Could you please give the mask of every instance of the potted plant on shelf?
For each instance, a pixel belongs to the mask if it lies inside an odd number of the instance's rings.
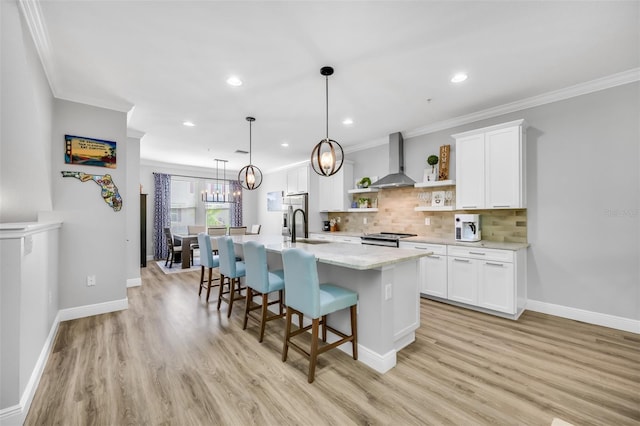
[[[359,208],[368,208],[369,206],[369,198],[359,198],[358,201]]]
[[[427,159],[427,164],[431,166],[431,168],[426,168],[424,171],[423,181],[426,182],[437,181],[437,172],[436,165],[438,164],[439,160],[438,156],[434,155],[430,155]]]
[[[372,183],[370,178],[368,177],[362,177],[358,183],[358,185],[357,183],[358,188],[364,188],[364,189],[368,188],[371,184]]]

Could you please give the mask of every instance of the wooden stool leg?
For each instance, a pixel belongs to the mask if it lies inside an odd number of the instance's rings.
[[[262,296],[261,322],[260,327],[260,333],[259,342],[262,343],[265,330],[266,321],[268,314],[268,294],[264,293]]]
[[[299,328],[303,328],[303,314],[299,312],[298,311],[298,316]]]
[[[327,317],[325,314],[322,318],[321,322],[322,324],[322,341],[325,342],[327,341],[327,327],[326,323]]]
[[[246,298],[245,309],[243,325],[243,330],[245,330],[247,326],[248,319],[250,308],[251,303],[253,295],[253,291],[251,287],[247,287]]]
[[[201,273],[200,278],[199,291],[198,295],[200,296],[202,291],[202,285],[204,281],[204,266],[201,266]]]
[[[279,290],[279,315],[283,316],[283,290]]]
[[[357,347],[357,304],[350,307],[351,320],[352,338],[353,336],[352,345],[353,359],[356,360],[358,359]]]
[[[219,293],[218,297],[217,310],[220,310],[222,299],[224,286],[224,282],[225,278],[224,275],[220,274],[220,282]]]
[[[312,321],[312,335],[311,339],[310,360],[309,370],[308,377],[308,382],[311,383],[314,381],[315,371],[317,361],[318,351],[318,331],[320,319],[315,317]]]
[[[234,294],[235,292],[235,287],[236,279],[234,278],[229,278],[230,285],[229,296],[229,305],[228,310],[227,317],[230,318],[232,310],[233,303],[235,298]]]
[[[287,308],[286,313],[284,338],[282,356],[282,360],[284,363],[287,359],[288,349],[289,336],[291,331],[291,326],[292,312],[290,308]]]
[[[212,285],[212,268],[209,268],[208,273],[208,281],[206,297],[206,301],[208,302],[209,300],[210,292]]]

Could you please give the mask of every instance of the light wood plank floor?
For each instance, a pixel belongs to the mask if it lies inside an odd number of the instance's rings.
[[[142,287],[128,289],[129,310],[65,322],[61,326],[25,424],[29,425],[123,425],[128,424],[227,425],[341,425],[360,424],[549,425],[556,417],[577,425],[640,425],[640,336],[527,311],[517,323],[423,299],[421,305],[421,324],[416,341],[399,353],[397,367],[382,376],[336,349],[321,356],[314,384],[307,384],[307,360],[292,350],[287,363],[281,363],[283,320],[268,323],[263,345],[257,342],[258,327],[253,322],[245,332],[241,327],[241,313],[244,303],[238,303],[228,321],[226,305],[218,312],[213,301],[207,304],[197,297],[198,272],[164,275],[152,261],[142,272]]]

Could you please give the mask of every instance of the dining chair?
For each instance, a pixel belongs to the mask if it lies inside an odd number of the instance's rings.
[[[266,322],[283,317],[283,302],[284,274],[283,269],[268,271],[266,251],[265,246],[255,241],[249,241],[243,244],[244,259],[246,267],[246,273],[245,282],[247,289],[243,329],[246,329],[248,320],[252,311],[261,309],[260,317],[250,317],[259,323],[260,327],[259,342],[263,341]],[[269,316],[268,307],[277,303],[279,313]],[[269,294],[278,292],[278,299],[269,301]],[[253,299],[255,295],[261,296],[261,304],[254,303]]]
[[[245,226],[239,226],[235,227],[230,227],[229,230],[229,235],[245,235],[247,231],[247,227]]]
[[[209,302],[210,291],[213,286],[212,281],[217,280],[212,278],[212,274],[213,268],[219,268],[219,256],[214,256],[212,251],[211,242],[211,237],[205,233],[198,233],[198,243],[201,249],[200,253],[201,273],[200,277],[199,294],[200,297],[203,288],[206,288],[206,301]],[[205,268],[208,268],[208,278],[205,285]],[[217,278],[218,286],[221,278]]]
[[[227,316],[230,317],[232,312],[233,302],[242,298],[241,291],[245,289],[241,284],[240,278],[245,276],[246,272],[245,262],[236,260],[234,245],[232,238],[228,236],[217,237],[218,250],[219,252],[219,261],[220,283],[217,308],[219,311],[222,300],[229,304]],[[225,291],[225,283],[229,287]]]
[[[261,225],[259,224],[253,224],[247,234],[253,235],[257,235],[259,234],[261,229]]]
[[[208,227],[207,230],[208,235],[213,236],[222,236],[227,235],[227,227],[225,226],[219,226],[217,227]],[[213,254],[218,254],[218,252],[217,239],[213,238],[215,239],[212,239],[212,246]]]
[[[169,227],[163,228],[165,236],[167,242],[168,248],[167,258],[165,262],[165,268],[169,263],[169,268],[171,268],[174,261],[178,262],[176,258],[178,254],[182,254],[183,247],[179,245],[175,245],[173,236]],[[193,263],[193,250],[190,246],[191,254],[191,263]]]
[[[284,270],[286,314],[282,361],[286,362],[289,346],[307,357],[309,361],[308,383],[313,383],[318,355],[347,342],[351,342],[353,359],[357,361],[357,311],[358,293],[329,283],[319,283],[316,261],[314,255],[301,249],[294,248],[284,250],[282,254]],[[351,335],[347,335],[327,324],[326,319],[328,314],[347,308],[350,308],[351,330]],[[291,332],[291,319],[294,312],[300,313],[311,318],[313,322],[309,325]],[[310,328],[312,333],[309,352],[290,339],[309,330]],[[318,342],[319,325],[322,325],[322,341],[326,342],[327,329],[340,337],[338,341],[319,347]]]

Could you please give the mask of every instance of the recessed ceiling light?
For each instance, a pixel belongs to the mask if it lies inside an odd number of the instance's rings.
[[[353,120],[351,118],[347,118],[343,120],[342,124],[345,125],[351,125],[353,124]]]
[[[228,84],[232,86],[241,86],[243,83],[241,79],[236,76],[231,76],[226,80],[227,84]]]
[[[289,145],[289,144],[285,142],[280,144],[282,145],[280,146],[284,147],[288,147]]]
[[[193,122],[189,121],[185,121],[184,120],[183,125],[189,127],[193,127],[196,125]]]
[[[468,78],[467,74],[463,73],[457,73],[451,78],[451,82],[456,83],[462,82],[466,80]]]

